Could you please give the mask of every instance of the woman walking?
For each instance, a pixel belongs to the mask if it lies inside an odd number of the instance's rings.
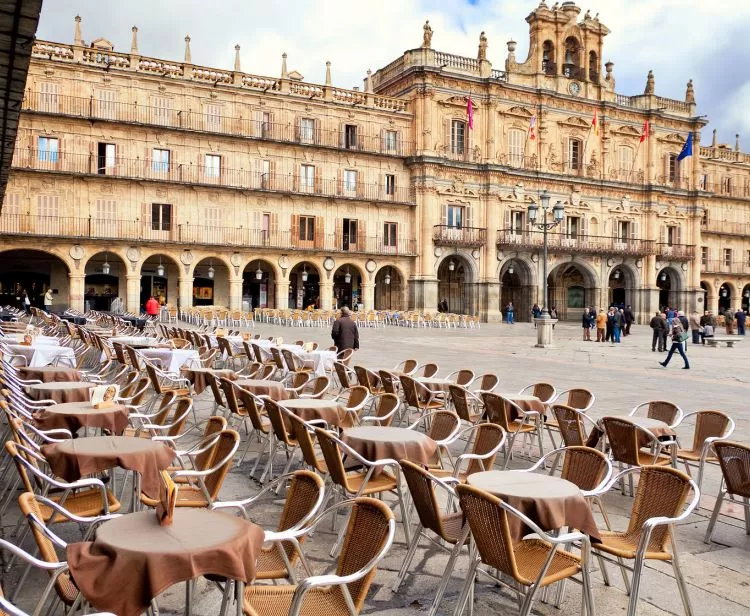
[[[659,362],[663,367],[667,367],[675,351],[678,351],[683,359],[685,364],[682,369],[690,369],[688,358],[684,351],[683,346],[689,335],[685,330],[682,324],[678,318],[673,318],[670,333],[672,339],[672,343],[667,357],[664,362]]]

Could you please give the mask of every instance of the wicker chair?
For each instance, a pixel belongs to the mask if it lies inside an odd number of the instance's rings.
[[[175,391],[181,396],[190,394],[190,383],[188,379],[183,377],[176,377],[160,370],[155,366],[149,362],[144,362],[146,371],[154,391],[159,395],[169,391]]]
[[[690,466],[696,466],[698,470],[697,484],[702,490],[702,481],[706,464],[718,464],[718,458],[713,451],[712,445],[715,441],[728,439],[734,431],[735,423],[730,417],[721,411],[711,410],[705,410],[687,414],[682,418],[681,425],[689,421],[690,417],[695,417],[695,426],[691,449],[677,449],[675,458],[683,463],[687,472],[692,475]]]
[[[206,421],[202,438],[185,450],[175,450],[175,457],[177,464],[171,466],[167,469],[169,473],[181,470],[203,470],[210,467],[215,460],[217,447],[221,432],[227,428],[227,422],[225,418],[218,416],[211,416]],[[178,484],[190,483],[188,477],[177,477],[172,480]],[[159,436],[153,440],[161,440]]]
[[[454,616],[462,614],[475,583],[478,566],[482,563],[487,566],[481,572],[518,595],[522,599],[518,615],[525,616],[530,615],[533,602],[538,590],[565,579],[572,579],[582,584],[585,613],[594,614],[594,608],[588,564],[590,560],[590,539],[582,533],[566,533],[555,537],[545,532],[527,517],[497,497],[469,485],[458,485],[456,489],[462,510],[468,522],[476,549],[476,556],[470,560],[468,575],[454,612]],[[519,517],[539,538],[512,541],[508,520],[509,516]],[[574,541],[580,542],[582,553],[580,557],[560,548]],[[470,529],[466,529],[460,540],[465,540]],[[493,574],[494,568],[501,576]],[[580,574],[580,580],[573,577]]]
[[[332,399],[332,402],[337,402],[344,401],[344,407],[346,411],[355,414],[354,423],[358,423],[360,414],[371,400],[370,394],[366,387],[358,385],[340,393]]]
[[[400,409],[401,402],[397,395],[390,393],[381,393],[373,399],[374,414],[359,418],[361,423],[369,423],[381,426],[391,426],[394,418]]]
[[[272,436],[273,429],[267,416],[263,414],[265,404],[264,400],[256,396],[250,392],[241,388],[233,383],[234,390],[238,400],[247,413],[261,447],[256,458],[255,463],[250,473],[250,477],[254,477],[265,449],[270,457],[273,445]],[[252,439],[248,437],[246,446],[244,451],[238,462],[238,466],[243,462],[249,450],[252,443]]]
[[[307,381],[296,393],[297,397],[303,398],[322,399],[326,392],[327,392],[330,385],[330,379],[326,376],[318,376]]]
[[[230,364],[234,370],[242,369],[243,363],[243,356],[235,353],[233,347],[225,337],[221,336],[217,336],[217,344],[222,355],[223,361],[223,365],[226,369]]]
[[[621,471],[625,466],[638,467],[653,465],[663,466],[672,464],[672,457],[661,453],[663,448],[668,445],[674,446],[674,442],[662,442],[654,434],[632,422],[618,417],[605,417],[601,420],[610,448],[610,453],[613,461],[617,462]],[[633,495],[633,474],[628,475],[630,494]],[[622,493],[625,494],[625,482],[622,486]],[[641,448],[646,447],[648,452]]]
[[[392,370],[392,372],[399,373],[399,375],[405,375],[410,376],[417,370],[418,364],[417,360],[413,359],[407,359],[398,363]]]
[[[458,386],[466,387],[473,382],[475,378],[475,374],[472,370],[468,369],[461,369],[451,373],[444,378],[447,380],[453,380]]]
[[[476,396],[484,392],[492,392],[499,384],[499,379],[496,374],[486,373],[479,376],[472,382],[473,392]]]
[[[724,500],[727,495],[734,504],[738,504],[744,508],[745,528],[746,534],[750,535],[750,484],[750,446],[735,442],[727,441],[718,441],[713,443],[713,448],[716,454],[722,473],[722,481],[711,518],[704,539],[705,543],[709,543]],[[739,503],[734,497],[739,497],[743,500]]]
[[[449,396],[455,410],[460,419],[470,424],[474,424],[481,419],[484,412],[482,401],[478,396],[468,390],[464,387],[457,385],[449,385]]]
[[[551,384],[543,382],[538,382],[525,387],[518,394],[527,394],[532,395],[540,399],[543,403],[548,404],[555,400],[556,396],[556,389]]]
[[[595,555],[600,556],[601,570],[606,585],[611,585],[604,561],[612,562],[620,567],[630,596],[627,615],[635,616],[639,599],[640,583],[646,560],[656,560],[664,562],[671,562],[686,615],[691,616],[692,612],[686,585],[681,571],[675,533],[675,525],[685,520],[698,505],[700,498],[698,487],[685,473],[672,468],[656,466],[626,469],[614,477],[606,489],[608,490],[620,480],[624,485],[624,476],[640,473],[640,480],[630,516],[628,527],[625,531],[600,531],[602,542],[591,545]],[[627,570],[632,572],[632,585],[627,582]],[[691,488],[693,492],[692,501],[685,507]],[[623,560],[633,560],[633,566],[629,567],[624,564]],[[667,543],[671,543],[671,550],[667,549]]]
[[[597,423],[583,412],[563,404],[554,404],[551,408],[556,421],[557,429],[560,433],[565,447],[578,446],[585,446],[588,440],[587,430],[587,423],[591,424],[588,431],[594,430],[598,430]]]
[[[456,495],[450,480],[441,480],[419,466],[407,460],[401,460],[399,463],[408,486],[419,520],[405,558],[393,587],[393,592],[397,592],[408,572],[421,539],[425,538],[438,548],[449,551],[451,555],[436,593],[428,616],[434,616],[440,605],[456,561],[466,541],[458,543],[462,536],[468,538],[465,534],[467,525],[462,512],[443,513],[439,505],[435,487],[441,488],[448,496],[450,500],[454,500]],[[437,536],[437,540],[426,531],[429,531]]]
[[[429,469],[432,474],[440,478],[451,477],[464,484],[468,476],[474,473],[492,469],[498,452],[506,445],[506,432],[498,425],[491,423],[481,423],[464,429],[455,436],[454,441],[463,438],[467,441],[464,453],[460,454],[453,463],[453,469],[433,468]]]
[[[405,400],[407,417],[411,408],[415,409],[420,415],[430,411],[444,408],[445,402],[444,397],[439,396],[437,392],[431,390],[421,383],[408,376],[401,375],[400,380]]]
[[[314,368],[311,366],[305,366],[303,361],[289,349],[281,349],[281,353],[285,364],[289,372],[294,373],[302,372],[306,373],[310,373],[314,372]]]
[[[348,367],[350,363],[354,353],[354,349],[343,349],[337,353],[336,361],[343,363],[344,365]]]
[[[289,541],[275,540],[273,534],[302,529],[319,512],[324,503],[326,494],[323,479],[313,472],[305,470],[298,470],[293,473],[281,476],[261,489],[258,493],[246,500],[217,502],[212,505],[212,509],[227,510],[238,510],[244,518],[250,521],[252,518],[249,512],[254,504],[271,491],[275,492],[280,485],[288,484],[284,506],[279,518],[278,526],[274,532],[267,532],[265,544],[256,563],[256,580],[279,580],[288,579],[292,584],[297,582],[294,565],[300,559],[308,575],[312,575],[300,548],[306,537],[303,533]]]
[[[579,411],[585,413],[592,407],[595,401],[595,397],[593,393],[587,389],[581,388],[573,388],[561,392],[555,396],[554,401]],[[553,448],[557,447],[553,434],[560,431],[556,416],[545,416],[545,428],[550,438]]]
[[[335,575],[309,577],[299,585],[250,585],[245,588],[243,607],[244,613],[250,616],[270,616],[274,614],[294,616],[320,615],[333,616],[356,616],[362,608],[376,571],[376,566],[390,548],[395,534],[395,523],[392,511],[382,502],[369,498],[357,498],[334,506],[313,520],[309,527],[296,532],[309,534],[326,516],[335,515],[343,508],[351,508],[344,541]]]
[[[284,409],[279,403],[267,397],[263,397],[266,412],[271,424],[272,430],[272,437],[271,453],[268,461],[259,481],[263,484],[267,473],[269,480],[273,479],[273,464],[278,453],[283,450],[286,454],[287,462],[282,474],[288,473],[293,461],[298,448],[298,444],[294,434],[289,428],[284,419]]]
[[[663,422],[671,427],[675,427],[682,421],[684,413],[678,405],[667,401],[650,401],[639,404],[633,408],[629,415],[634,417],[643,407],[647,407],[647,412],[646,416],[651,419],[655,419]]]
[[[337,360],[334,364],[334,369],[339,385],[339,393],[350,388],[356,384],[356,375],[353,370],[343,363]]]
[[[366,387],[371,394],[376,395],[383,392],[384,390],[380,382],[379,376],[375,373],[360,365],[355,365],[354,369],[359,385]]]
[[[439,370],[438,364],[433,362],[429,363],[426,363],[418,366],[415,370],[410,376],[419,376],[428,378],[436,376]]]
[[[518,436],[522,434],[526,438],[532,438],[536,435],[538,443],[540,457],[544,455],[541,431],[541,418],[539,414],[533,411],[524,411],[513,402],[497,394],[484,392],[481,396],[485,409],[485,415],[487,420],[500,426],[508,436],[508,442],[505,449],[505,467],[512,458],[513,447]],[[508,420],[511,415],[515,415],[520,419]],[[529,456],[531,449],[531,444],[529,444]]]

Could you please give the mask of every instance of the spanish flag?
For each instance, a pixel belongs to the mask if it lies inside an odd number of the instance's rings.
[[[599,124],[597,114],[597,110],[595,110],[594,113],[591,125],[592,127],[593,132],[595,136],[599,136],[600,132],[599,129]]]

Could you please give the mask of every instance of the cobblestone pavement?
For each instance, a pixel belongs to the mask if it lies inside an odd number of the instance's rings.
[[[441,375],[463,367],[498,373],[503,391],[515,391],[534,381],[549,381],[560,390],[575,386],[586,386],[597,395],[591,415],[624,414],[641,401],[664,399],[678,403],[686,412],[712,408],[727,411],[737,421],[735,440],[750,441],[747,402],[750,391],[750,377],[744,369],[750,357],[750,345],[739,344],[734,349],[687,346],[692,370],[681,370],[679,355],[666,370],[657,364],[663,355],[650,352],[650,329],[639,325],[619,346],[581,341],[581,329],[571,324],[557,324],[555,349],[536,349],[534,327],[526,322],[513,325],[486,325],[474,330],[383,328],[361,330],[361,348],[353,361],[372,368],[391,367],[405,357],[439,362]],[[750,614],[750,585],[746,576],[750,560],[750,538],[745,534],[740,507],[726,507],[714,534],[715,543],[706,546],[702,541],[719,484],[719,470],[712,466],[707,474],[701,508],[676,531],[694,614]],[[426,614],[447,562],[447,555],[432,547],[421,546],[414,560],[412,571],[396,595],[390,590],[406,551],[400,525],[394,546],[379,569],[362,613],[395,616]],[[639,616],[684,613],[670,565],[649,562],[643,580]],[[627,603],[620,576],[609,566],[613,587],[605,587],[597,567],[593,575],[597,614],[625,614]],[[518,613],[510,594],[481,581],[476,588],[475,615]],[[221,495],[224,500],[255,494],[259,485],[248,477],[253,460],[231,470]],[[314,340],[326,346],[330,344],[329,330],[316,328],[303,329],[258,325],[255,330],[265,335],[279,335],[288,340]],[[327,555],[334,538],[326,524],[305,547],[319,571],[332,561]],[[604,500],[615,528],[625,528],[632,499],[611,491]],[[562,610],[538,602],[534,611],[543,614],[577,614],[580,610],[580,591],[576,584],[567,584]],[[219,611],[220,593],[205,581],[200,581],[194,614],[213,615]],[[467,566],[465,555],[458,561],[439,614],[452,614]],[[283,500],[268,498],[254,510],[255,521],[268,528],[275,527]],[[184,585],[177,585],[158,599],[163,614],[183,613]],[[19,603],[28,607],[42,586],[42,576],[30,576]],[[207,391],[198,399],[199,416],[207,416],[213,407]],[[6,537],[16,524],[17,514],[13,509],[2,520],[2,531]],[[72,524],[55,527],[67,540],[77,540],[79,531]],[[17,566],[5,578],[4,585],[11,587],[18,575]],[[511,466],[524,467],[530,462],[517,456]],[[686,443],[691,437],[691,428],[678,430]]]

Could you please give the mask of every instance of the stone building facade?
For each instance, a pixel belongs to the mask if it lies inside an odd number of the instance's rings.
[[[85,44],[77,17],[73,44],[36,41],[11,175],[0,219],[0,303],[11,303],[20,284],[37,304],[48,285],[55,289],[58,305],[107,309],[114,295],[136,312],[150,293],[173,305],[223,305],[232,308],[362,305],[368,309],[434,308],[445,297],[451,311],[475,314],[494,322],[510,300],[523,319],[534,302],[542,303],[542,233],[529,224],[527,210],[545,192],[565,207],[562,222],[548,235],[550,303],[562,318],[577,318],[583,305],[631,304],[642,322],[661,304],[691,310],[746,305],[750,296],[750,244],[743,229],[750,218],[750,157],[735,147],[699,145],[705,120],[698,115],[691,81],[683,102],[656,96],[654,74],[648,74],[643,95],[616,94],[613,62],[602,65],[607,27],[569,1],[551,9],[542,2],[528,17],[530,44],[526,60],[515,58],[516,43],[509,40],[503,70],[492,68],[488,38],[481,33],[476,58],[435,51],[431,27],[425,23],[422,44],[366,78],[362,89],[346,90],[332,86],[329,63],[324,85],[309,84],[282,59],[280,77],[262,77],[242,72],[237,48],[233,71],[192,65],[188,36],[182,63],[140,56],[135,27],[130,53],[117,52],[105,38]],[[694,155],[678,162],[676,157],[691,133]],[[468,125],[468,99],[472,102],[473,128]]]

